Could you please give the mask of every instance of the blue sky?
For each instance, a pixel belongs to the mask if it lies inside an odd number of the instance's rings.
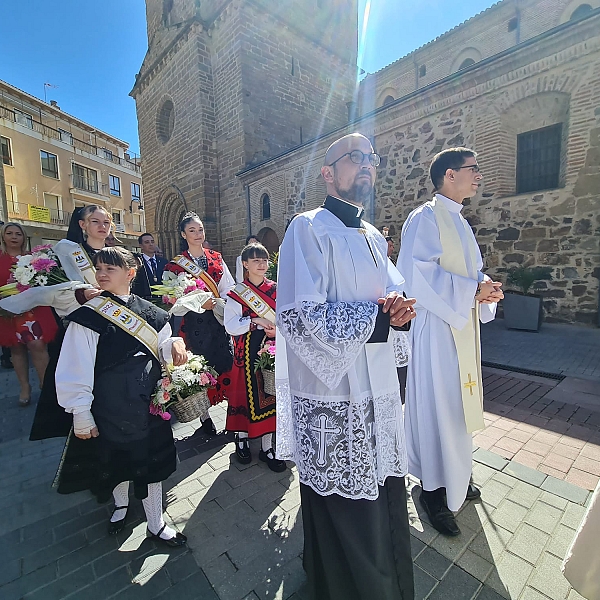
[[[40,98],[44,99],[44,83],[49,82],[59,87],[47,90],[47,100],[55,99],[63,110],[129,143],[133,152],[139,152],[135,104],[129,93],[146,51],[145,0],[36,0],[3,0],[1,43],[0,79]],[[488,0],[359,0],[359,16],[364,16],[366,7],[370,6],[367,28],[361,46],[360,67],[372,73],[495,3]]]

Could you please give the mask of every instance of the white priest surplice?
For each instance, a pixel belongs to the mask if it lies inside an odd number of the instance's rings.
[[[376,500],[387,476],[403,477],[407,471],[401,402],[395,366],[392,336],[384,343],[367,343],[374,330],[378,311],[377,300],[393,291],[402,291],[403,278],[387,257],[387,242],[372,225],[364,223],[358,228],[348,227],[324,207],[298,216],[292,221],[280,250],[277,309],[278,334],[276,348],[277,422],[277,458],[294,460],[298,469],[300,481],[322,496],[337,494],[345,498]]]
[[[428,202],[414,210],[403,226],[398,267],[406,278],[405,289],[409,296],[416,298],[416,316],[411,326],[412,356],[408,369],[405,411],[406,438],[410,473],[421,479],[425,490],[432,491],[441,487],[446,487],[448,508],[456,512],[464,502],[472,469],[472,434],[467,432],[457,351],[452,329],[460,330],[466,326],[474,306],[478,282],[484,280],[482,258],[473,233],[461,214],[463,206],[437,193],[434,202]],[[435,201],[442,203],[441,210],[446,209],[460,239],[468,276],[464,276],[444,270],[440,264],[442,253],[440,230],[434,210]],[[494,320],[496,304],[479,304],[479,316],[482,323]],[[473,335],[473,346],[479,343]]]

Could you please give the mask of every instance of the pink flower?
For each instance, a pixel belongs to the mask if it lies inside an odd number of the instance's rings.
[[[57,265],[56,261],[48,258],[43,257],[39,257],[32,260],[31,265],[35,270],[37,272],[46,272],[46,273],[50,272],[52,268],[56,267]]]
[[[165,378],[162,379],[160,383],[162,389],[166,389],[168,387],[169,383],[169,379],[165,377]]]
[[[200,376],[200,381],[201,385],[206,386],[210,384],[210,381],[208,377],[207,373],[202,373]]]
[[[163,393],[163,402],[166,402],[170,400],[170,396],[168,392],[165,390]]]
[[[22,292],[28,289],[30,289],[31,286],[27,285],[22,285],[24,284],[17,283],[16,285],[16,289],[20,292]]]
[[[31,252],[33,254],[47,250],[51,249],[53,245],[49,244],[44,244],[46,245],[39,245],[34,247]]]
[[[199,279],[198,278],[195,282],[197,289],[205,291],[207,290],[207,288],[203,280]]]
[[[190,293],[191,292],[196,290],[196,286],[194,285],[190,285],[185,288],[183,293],[186,294]]]
[[[217,381],[212,374],[208,373],[207,374],[208,378],[211,386],[215,386],[217,382]]]
[[[267,348],[268,353],[273,356],[275,355],[276,351],[275,345],[272,345]]]
[[[162,297],[162,301],[164,304],[168,304],[169,302],[169,297],[167,295],[163,295]]]
[[[176,303],[176,299],[174,298],[169,297],[168,299],[168,303],[174,305]]]
[[[171,419],[171,417],[170,413],[166,412],[164,412],[159,416],[161,416],[163,420],[167,421]]]

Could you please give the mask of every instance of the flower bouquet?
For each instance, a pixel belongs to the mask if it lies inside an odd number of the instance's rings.
[[[207,394],[208,388],[214,388],[217,382],[217,372],[208,365],[204,357],[188,352],[188,362],[180,366],[167,365],[166,375],[159,380],[156,390],[152,397],[150,407],[150,413],[161,417],[165,420],[171,419],[167,409],[171,409],[181,424],[187,422],[206,414],[210,405]]]
[[[16,264],[11,269],[11,274],[7,284],[0,287],[0,299],[20,293],[33,287],[48,286],[68,282],[69,279],[60,265],[51,245],[40,245],[33,248],[32,253],[18,256]]]
[[[159,296],[163,304],[168,310],[175,304],[177,300],[194,291],[208,291],[205,283],[200,279],[195,279],[189,274],[184,272],[177,274],[167,271],[163,272],[163,281],[161,285],[157,285],[151,286],[153,296]]]
[[[258,357],[255,363],[255,372],[261,370],[264,386],[264,390],[265,394],[275,396],[275,351],[276,353],[275,339],[269,338],[265,338],[263,344],[257,353]]]

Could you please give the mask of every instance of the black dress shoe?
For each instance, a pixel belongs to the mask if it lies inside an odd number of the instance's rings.
[[[284,472],[287,468],[285,461],[281,460],[275,458],[275,454],[272,448],[265,452],[261,449],[259,453],[259,459],[264,462],[266,462],[268,467],[275,472]]]
[[[217,435],[217,431],[211,418],[208,418],[202,423],[201,428],[202,431],[205,435],[210,436],[215,436]]]
[[[461,533],[453,514],[443,502],[439,501],[430,504],[422,492],[419,498],[420,502],[431,521],[432,526],[438,531],[443,534],[452,537],[457,536]]]
[[[124,528],[126,522],[127,516],[127,511],[124,516],[122,520],[114,521],[109,521],[108,528],[108,535],[115,535],[121,532]],[[128,509],[127,505],[123,507],[115,506],[113,514],[119,510]]]
[[[466,500],[475,500],[480,498],[481,497],[481,493],[480,489],[475,486],[472,482],[470,482],[468,487],[466,496]]]
[[[249,464],[252,460],[252,456],[250,451],[248,438],[240,438],[236,433],[235,440],[236,456],[238,461],[242,464]]]
[[[147,527],[146,537],[154,541],[159,542],[166,545],[170,547],[179,547],[185,545],[187,542],[187,537],[183,534],[177,532],[175,536],[171,538],[167,539],[160,537],[166,526],[166,522],[158,533],[154,535]]]

